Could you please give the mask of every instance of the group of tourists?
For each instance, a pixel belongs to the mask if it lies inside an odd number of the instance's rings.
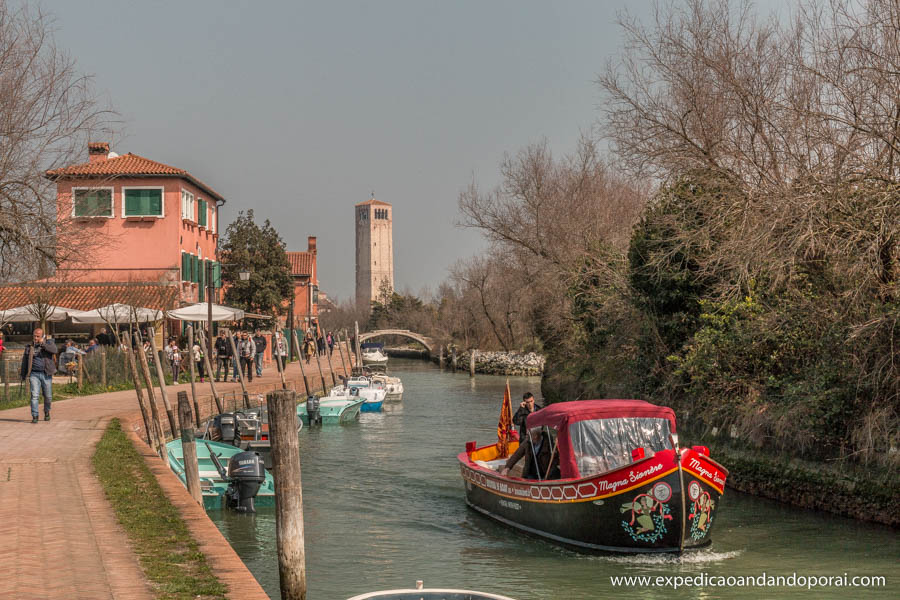
[[[238,381],[239,371],[247,382],[252,382],[254,374],[258,377],[262,376],[265,351],[268,345],[268,341],[259,328],[252,334],[248,331],[236,331],[229,340],[224,331],[220,331],[214,345],[216,368],[215,381],[220,381],[223,369],[225,382],[229,381],[229,367],[232,373],[232,381]],[[280,331],[276,331],[274,335],[272,353],[273,358],[280,363],[279,370],[283,369],[287,355],[287,345],[283,336]]]
[[[307,365],[313,356],[325,356],[326,352],[330,356],[333,352],[334,346],[336,339],[331,330],[324,334],[311,327],[305,333],[301,350]]]

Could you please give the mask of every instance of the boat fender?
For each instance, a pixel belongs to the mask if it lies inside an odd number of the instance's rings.
[[[692,450],[693,450],[699,454],[709,457],[709,448],[705,446],[701,446],[697,445],[696,446],[692,446]]]

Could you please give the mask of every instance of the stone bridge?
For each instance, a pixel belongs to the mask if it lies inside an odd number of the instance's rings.
[[[364,333],[360,333],[359,337],[360,343],[362,343],[373,338],[384,336],[399,336],[408,338],[418,342],[424,346],[430,354],[433,352],[433,339],[408,330],[396,329],[386,329],[384,330],[378,330]]]

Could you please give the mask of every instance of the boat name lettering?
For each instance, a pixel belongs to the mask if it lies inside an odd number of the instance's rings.
[[[720,485],[724,485],[724,480],[719,475],[718,471],[712,472],[706,470],[698,459],[690,458],[690,467],[694,469],[702,476],[712,480]]]
[[[602,480],[598,482],[599,490],[604,491],[609,490],[615,492],[618,487],[626,486],[629,482],[626,478],[621,480],[610,481],[606,480]]]
[[[499,502],[500,506],[514,510],[521,510],[521,505],[518,503],[505,500],[501,499]]]
[[[661,463],[650,467],[643,471],[636,472],[632,471],[630,473],[630,481],[633,482],[637,481],[656,472],[661,470],[663,465]]]
[[[489,478],[486,478],[482,483],[488,488],[503,494],[525,497],[529,497],[529,491],[520,487],[510,485],[505,482]]]

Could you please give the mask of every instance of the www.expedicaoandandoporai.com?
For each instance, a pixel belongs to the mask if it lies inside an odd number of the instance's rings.
[[[788,575],[772,575],[764,572],[758,575],[741,575],[735,576],[713,575],[702,572],[695,575],[637,576],[610,576],[610,581],[613,587],[651,587],[675,589],[688,588],[793,588],[817,589],[835,587],[856,588],[885,588],[887,584],[885,576],[856,576],[845,573],[841,575],[805,575],[794,572]]]

